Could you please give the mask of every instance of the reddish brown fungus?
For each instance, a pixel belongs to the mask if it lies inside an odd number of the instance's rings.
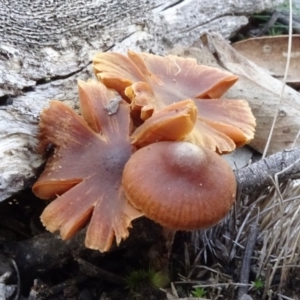
[[[192,98],[198,108],[198,119],[194,128],[190,134],[186,136],[185,140],[221,153],[233,151],[236,146],[240,146],[249,142],[254,136],[255,121],[247,102],[243,100],[231,100],[209,99],[218,98],[224,93],[237,81],[238,77],[219,69],[197,64],[194,59],[171,56],[162,57],[145,53],[139,54],[129,51],[127,57],[118,53],[98,53],[94,59],[94,70],[99,79],[107,86],[116,90],[122,95],[126,95],[134,112],[140,112],[141,119],[145,121],[160,110],[176,102]]]
[[[48,205],[42,214],[41,219],[46,228],[52,232],[59,230],[63,240],[71,237],[89,221],[85,243],[88,248],[97,249],[101,251],[108,251],[115,235],[117,243],[129,235],[128,229],[133,219],[141,215],[126,199],[121,184],[121,179],[124,165],[131,155],[132,149],[129,138],[131,125],[129,110],[129,105],[123,101],[119,105],[117,113],[109,116],[104,108],[116,95],[114,92],[107,90],[103,84],[93,81],[84,82],[80,80],[79,87],[80,105],[82,116],[77,115],[71,108],[58,101],[51,101],[50,106],[42,113],[40,123],[40,148],[42,152],[49,143],[54,144],[54,154],[48,161],[44,171],[33,187],[34,194],[43,199],[57,198]]]
[[[145,147],[134,153],[125,166],[122,180],[125,193],[129,200],[137,209],[142,211],[146,216],[166,227],[177,230],[190,230],[210,227],[220,221],[229,211],[235,199],[236,189],[236,182],[234,174],[229,166],[224,159],[214,152],[204,147],[199,147],[191,143],[185,142],[159,142]]]
[[[194,102],[190,100],[185,100],[170,105],[162,109],[153,115],[148,119],[139,127],[135,130],[131,137],[133,144],[140,148],[149,144],[160,141],[176,141],[183,140],[192,130],[194,126],[197,119],[197,108]]]

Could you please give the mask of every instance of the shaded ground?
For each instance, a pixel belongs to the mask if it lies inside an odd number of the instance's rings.
[[[169,299],[194,299],[186,297],[199,296],[208,299],[217,299],[221,294],[224,299],[235,299],[238,293],[244,253],[244,249],[239,247],[235,249],[233,259],[228,259],[232,252],[232,242],[226,245],[222,237],[230,232],[229,223],[225,222],[225,227],[218,226],[211,230],[194,234],[177,231],[168,265],[168,244],[171,240],[166,239],[166,235],[160,226],[144,218],[135,221],[130,237],[118,248],[114,247],[110,253],[102,254],[97,251],[88,250],[83,247],[84,232],[82,232],[71,241],[66,243],[53,235],[44,232],[39,220],[39,215],[46,203],[34,197],[29,189],[9,201],[0,204],[1,255],[0,260],[1,273],[12,273],[0,288],[7,292],[12,291],[12,296],[5,299],[17,299],[15,294],[20,293],[20,299],[78,299],[82,300],[103,299],[166,299],[167,292]],[[263,246],[261,240],[257,240],[254,249],[249,280],[252,285],[248,294],[254,299],[262,299],[266,280],[266,274],[256,279],[257,254]],[[296,268],[291,273],[287,274],[287,279],[281,288],[281,292],[293,299],[298,299],[300,279]],[[280,283],[282,270],[278,269],[272,281],[272,289],[276,290]],[[240,242],[246,247],[247,238]],[[175,289],[176,293],[170,289],[171,282]],[[32,243],[28,242],[35,239],[39,242]],[[199,284],[204,287],[196,288]]]

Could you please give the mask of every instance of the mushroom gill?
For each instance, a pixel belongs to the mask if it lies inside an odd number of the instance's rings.
[[[237,81],[238,77],[219,69],[196,64],[196,60],[169,55],[165,57],[144,53],[135,53],[128,50],[128,57],[118,53],[100,53],[96,55],[93,61],[95,72],[99,80],[103,82],[107,87],[114,89],[127,98],[133,112],[140,114],[140,118],[145,121],[162,109],[176,102],[189,99],[193,100],[198,108],[198,117],[195,127],[185,140],[221,153],[234,151],[235,147],[248,143],[254,137],[255,121],[247,102],[243,100],[226,100],[214,99],[220,97]],[[244,118],[239,117],[241,112]],[[236,112],[231,110],[236,108]]]
[[[49,108],[45,109],[41,115],[40,124],[40,151],[44,152],[49,144],[54,145],[54,152],[47,163],[45,169],[33,187],[33,192],[42,199],[56,198],[45,209],[41,216],[41,220],[48,230],[52,232],[59,230],[63,239],[71,238],[76,232],[89,222],[85,241],[86,247],[104,252],[110,249],[115,235],[117,244],[129,235],[128,228],[133,220],[142,214],[131,206],[125,197],[121,182],[122,173],[125,164],[132,154],[132,147],[130,142],[131,124],[129,106],[124,100],[119,103],[118,111],[110,116],[105,109],[112,99],[118,95],[114,92],[107,90],[103,84],[95,81],[79,82],[79,94],[82,117],[77,114],[65,104],[55,100],[51,101]]]

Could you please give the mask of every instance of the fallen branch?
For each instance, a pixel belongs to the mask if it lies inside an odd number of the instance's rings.
[[[281,152],[276,153],[265,158],[244,168],[234,171],[235,173],[239,191],[243,191],[243,193],[247,194],[251,194],[254,190],[265,188],[271,185],[273,185],[271,179],[275,177],[278,173],[278,181],[286,181],[289,179],[296,179],[300,178],[300,147],[292,150],[285,150]]]

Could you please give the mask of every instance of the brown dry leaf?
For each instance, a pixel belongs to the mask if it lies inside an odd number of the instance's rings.
[[[109,250],[115,236],[118,244],[129,235],[128,229],[132,220],[142,215],[130,205],[126,199],[121,184],[121,179],[124,165],[130,157],[132,152],[132,147],[129,139],[131,124],[129,112],[129,105],[123,101],[119,105],[117,113],[109,116],[104,108],[116,95],[114,92],[108,91],[104,85],[96,81],[80,82],[79,87],[80,104],[82,116],[77,115],[71,108],[58,101],[52,101],[49,108],[44,111],[41,116],[40,150],[43,151],[50,144],[54,144],[54,153],[50,158],[43,173],[33,187],[34,194],[43,199],[58,197],[47,206],[41,217],[43,224],[52,232],[59,230],[63,239],[69,239],[90,220],[87,231],[85,243],[88,248],[104,251]]]
[[[282,35],[280,36],[270,36],[253,38],[245,40],[232,44],[233,48],[247,58],[252,61],[260,67],[269,71],[271,75],[283,81],[284,73],[285,73],[288,45],[288,35]],[[292,35],[292,42],[291,59],[287,79],[287,83],[300,84],[300,74],[299,70],[300,60],[300,35]]]
[[[198,110],[198,119],[193,131],[184,139],[218,152],[230,152],[235,149],[236,145],[240,146],[249,142],[253,137],[254,133],[255,121],[247,102],[243,100],[234,100],[235,104],[230,104],[233,100],[225,100],[230,106],[238,108],[238,112],[242,111],[243,118],[230,111],[224,101],[218,99],[208,100],[212,98],[218,98],[232,86],[238,78],[230,73],[214,68],[202,65],[198,65],[194,59],[186,59],[171,55],[164,57],[143,53],[139,54],[129,51],[127,57],[118,53],[98,53],[94,59],[94,67],[96,75],[105,85],[116,90],[122,95],[126,95],[134,112],[140,112],[141,119],[145,121],[160,110],[176,102],[188,99],[194,100]],[[218,119],[221,111],[222,118]],[[202,101],[198,99],[207,99]],[[214,102],[213,106],[210,102]]]

